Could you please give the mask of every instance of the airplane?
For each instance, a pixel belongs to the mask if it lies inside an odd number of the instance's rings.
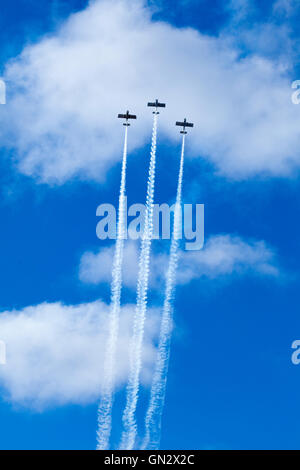
[[[163,108],[167,107],[165,103],[159,103],[158,99],[155,99],[157,100],[153,103],[148,103],[148,107],[155,107],[156,109],[157,110],[153,112],[153,114],[159,114],[159,111],[158,113],[157,109],[158,107]]]
[[[194,124],[192,123],[187,122],[186,117],[183,122],[176,122],[176,126],[184,127],[183,128],[183,130],[179,132],[182,134],[187,134],[186,130],[184,129],[187,127],[192,127],[190,128],[194,127]]]
[[[118,114],[118,118],[125,119],[126,119],[126,122],[122,124],[125,126],[130,126],[130,123],[127,121],[130,119],[137,119],[136,115],[133,115],[129,114],[129,111],[127,111],[126,114]]]

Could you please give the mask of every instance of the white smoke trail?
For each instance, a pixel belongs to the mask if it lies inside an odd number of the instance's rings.
[[[126,181],[127,151],[128,126],[125,126],[125,133],[122,167],[119,202],[117,235],[113,265],[111,289],[111,303],[109,323],[109,334],[106,346],[104,365],[104,382],[101,399],[98,410],[97,450],[105,450],[109,448],[109,444],[112,422],[112,415],[114,380],[115,358],[119,326],[122,282],[122,271],[125,231],[125,195]]]
[[[126,393],[126,403],[123,415],[123,425],[124,427],[121,440],[120,448],[129,450],[134,447],[137,430],[137,425],[135,415],[138,398],[140,373],[142,362],[142,346],[144,334],[144,328],[147,310],[147,303],[150,255],[153,230],[153,211],[156,161],[157,123],[157,113],[154,114],[149,174],[148,179],[145,219],[145,223],[141,247],[137,288],[137,301],[134,321],[132,341],[130,351],[130,369]]]
[[[185,135],[183,135],[179,174],[176,201],[174,215],[174,225],[170,251],[169,265],[166,276],[166,280],[165,297],[164,301],[157,358],[155,368],[150,395],[150,401],[145,420],[145,436],[142,444],[141,449],[159,449],[161,426],[162,415],[165,399],[166,388],[170,351],[172,328],[173,304],[173,300],[176,282],[176,273],[178,261],[179,241],[181,232],[182,212],[182,187],[185,145]]]

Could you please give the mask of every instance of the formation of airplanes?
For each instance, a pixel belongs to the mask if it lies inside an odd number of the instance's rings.
[[[126,114],[118,114],[118,118],[123,119],[126,121],[122,124],[125,126],[130,126],[129,120],[132,120],[137,119],[137,116],[129,113],[127,110]],[[175,125],[184,128],[179,132],[182,134],[187,134],[186,128],[193,128],[194,124],[189,122],[188,123],[186,118],[181,122],[177,121]],[[155,102],[150,102],[148,103],[148,107],[152,107],[157,108],[153,112],[153,114],[159,114],[158,109],[159,108],[165,108],[167,104],[163,103],[160,103],[157,98]]]

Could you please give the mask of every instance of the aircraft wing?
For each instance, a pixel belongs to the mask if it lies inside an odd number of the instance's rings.
[[[193,123],[183,122],[176,122],[176,126],[187,127],[194,127],[194,124]]]
[[[166,106],[166,104],[162,103],[148,103],[148,107],[158,107],[165,108]]]

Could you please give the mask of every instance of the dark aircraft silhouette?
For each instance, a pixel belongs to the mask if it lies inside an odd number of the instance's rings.
[[[133,115],[129,114],[129,111],[127,111],[126,114],[118,114],[118,118],[125,119],[126,119],[126,122],[122,124],[125,126],[130,126],[130,122],[129,124],[128,120],[133,119],[137,119],[136,115]]]
[[[190,128],[194,127],[194,124],[192,123],[187,122],[187,121],[185,118],[183,122],[176,122],[176,126],[184,127],[183,128],[183,130],[179,132],[182,134],[187,134],[186,130],[184,129],[187,127],[192,127]]]
[[[148,103],[148,107],[155,107],[156,109],[157,110],[152,113],[155,114],[159,114],[159,111],[158,113],[157,108],[165,108],[166,106],[166,104],[164,103],[159,103],[158,99],[155,99],[157,100],[153,103]]]

